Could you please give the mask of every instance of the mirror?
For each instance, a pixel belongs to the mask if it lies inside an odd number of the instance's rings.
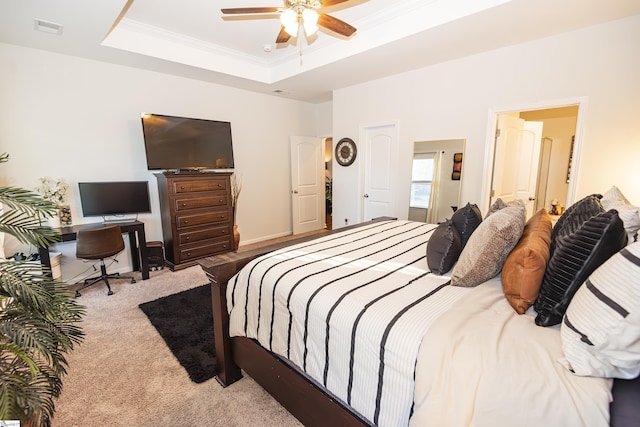
[[[419,141],[414,142],[409,213],[408,220],[437,224],[451,217],[459,205],[462,174],[462,162],[464,153],[465,139],[453,139],[449,140]]]

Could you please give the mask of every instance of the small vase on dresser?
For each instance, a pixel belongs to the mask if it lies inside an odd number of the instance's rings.
[[[239,247],[240,235],[240,234],[238,230],[238,226],[234,224],[233,229],[234,247],[234,251],[237,252]]]

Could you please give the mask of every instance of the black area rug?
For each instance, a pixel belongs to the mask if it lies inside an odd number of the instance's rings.
[[[210,284],[198,287],[139,305],[140,309],[144,312],[182,366],[185,368],[191,380],[196,383],[201,383],[215,376],[217,372],[217,365],[214,347],[211,292]]]

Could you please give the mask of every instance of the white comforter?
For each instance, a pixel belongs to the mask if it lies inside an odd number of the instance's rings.
[[[426,425],[442,426],[471,425],[513,425],[495,422],[499,411],[507,412],[500,422],[518,414],[518,426],[533,418],[538,408],[553,421],[563,420],[562,426],[582,425],[572,413],[584,414],[585,425],[599,425],[607,420],[610,383],[602,380],[572,378],[555,363],[560,348],[558,331],[536,327],[529,317],[528,322],[540,331],[510,327],[521,322],[502,296],[500,287],[458,288],[449,286],[449,277],[430,274],[425,260],[426,244],[436,225],[405,221],[392,221],[373,224],[284,249],[254,260],[230,281],[227,293],[231,336],[248,336],[276,354],[283,356],[373,424],[387,426]],[[499,327],[497,332],[482,323],[496,323],[494,306],[511,310],[509,327]],[[520,369],[521,357],[538,353],[542,361]],[[543,344],[534,345],[520,333],[545,336]],[[485,288],[493,291],[483,305],[474,304],[475,298],[485,298]],[[531,416],[532,398],[541,396],[535,410]],[[504,344],[513,340],[515,351],[502,353],[510,347]],[[548,383],[560,375],[560,384]],[[568,395],[557,400],[555,394]]]
[[[518,315],[505,300],[498,276],[474,289],[471,293],[460,300],[429,329],[421,346],[416,369],[415,409],[410,426],[475,426],[588,427],[609,426],[610,379],[574,376],[557,362],[562,355],[559,326],[545,328],[534,325],[535,313],[532,308],[522,316]]]

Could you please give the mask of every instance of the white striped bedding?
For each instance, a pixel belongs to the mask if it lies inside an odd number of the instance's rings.
[[[325,386],[337,397],[350,405],[371,423],[382,426],[407,426],[413,409],[414,385],[416,361],[423,337],[434,321],[470,289],[450,286],[449,277],[431,274],[426,263],[426,244],[436,225],[404,221],[387,221],[368,225],[280,250],[255,259],[228,283],[227,294],[231,336],[246,336],[258,340],[262,346],[277,354],[285,357],[317,382]]]

